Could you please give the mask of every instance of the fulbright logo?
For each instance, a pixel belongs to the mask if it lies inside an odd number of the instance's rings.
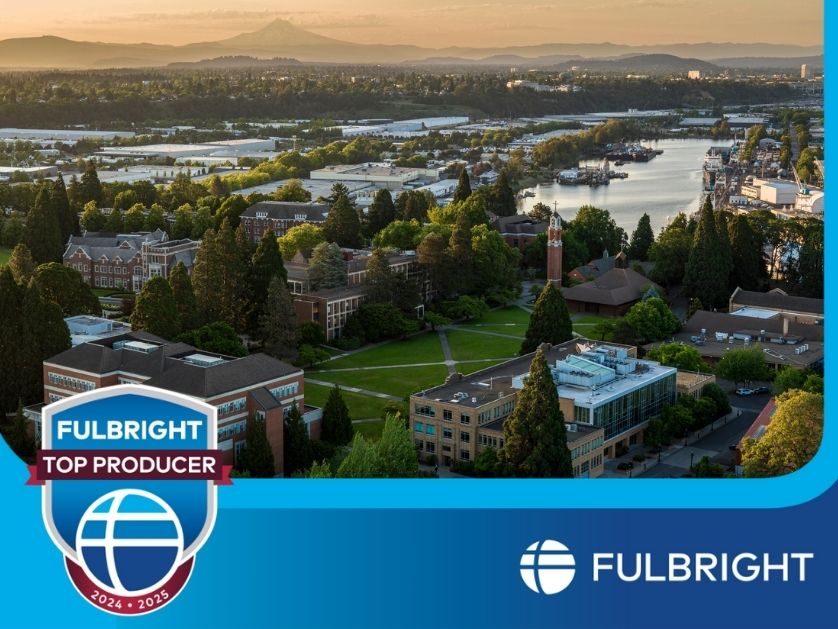
[[[566,546],[560,542],[550,539],[531,544],[521,558],[520,567],[520,574],[527,587],[534,592],[549,595],[554,595],[566,589],[571,583],[575,575],[575,559]]]
[[[187,396],[142,385],[117,385],[76,395],[43,407],[42,448],[30,470],[30,484],[42,486],[42,511],[47,530],[62,554],[69,578],[80,594],[90,603],[102,610],[119,616],[136,616],[156,611],[171,602],[184,588],[193,570],[195,556],[212,531],[216,518],[217,484],[229,484],[230,466],[223,465],[217,445],[217,410],[212,406]]]

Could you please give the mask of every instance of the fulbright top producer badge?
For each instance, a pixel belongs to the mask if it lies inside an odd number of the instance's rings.
[[[82,596],[98,608],[117,615],[142,615],[156,610],[171,602],[182,591],[192,572],[195,554],[207,539],[216,521],[217,484],[229,484],[230,467],[222,464],[222,454],[217,448],[217,408],[190,397],[143,385],[128,384],[109,387],[75,395],[42,408],[42,444],[28,484],[43,485],[42,514],[50,537],[63,553],[69,578]]]

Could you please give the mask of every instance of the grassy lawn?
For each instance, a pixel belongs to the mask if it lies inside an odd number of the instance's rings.
[[[0,266],[4,265],[8,262],[12,252],[10,249],[4,247],[0,247]]]
[[[520,324],[525,326],[529,323],[530,315],[531,314],[516,306],[497,310],[492,310],[476,322],[482,324],[504,324],[511,323]]]
[[[342,396],[349,410],[350,416],[354,419],[382,418],[384,414],[384,407],[388,404],[388,400],[361,395],[346,391],[342,391]],[[321,407],[325,406],[331,388],[320,385],[305,383],[305,402],[310,405]]]
[[[594,329],[597,323],[604,322],[614,322],[615,318],[593,315],[584,315],[573,321],[573,331],[583,336],[588,337],[594,336]],[[598,336],[597,338],[591,340],[598,340]]]
[[[449,373],[444,365],[430,365],[432,366],[387,369],[386,368],[351,372],[331,372],[313,371],[309,372],[312,378],[316,379],[393,395],[404,399],[412,393],[442,384]],[[382,404],[386,404],[386,400],[382,400]]]
[[[493,336],[471,332],[464,330],[449,330],[447,334],[452,356],[455,361],[482,359],[497,359],[516,356],[521,344],[518,339]]]
[[[399,365],[403,364],[443,362],[444,359],[437,332],[424,333],[404,340],[390,342],[349,356],[324,363],[321,368],[328,369],[353,368],[372,366]]]
[[[376,441],[379,440],[383,431],[384,421],[356,423],[352,424],[356,434],[360,434],[366,438]]]

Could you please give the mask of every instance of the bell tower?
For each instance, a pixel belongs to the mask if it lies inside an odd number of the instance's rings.
[[[562,242],[561,238],[562,228],[561,218],[555,208],[550,220],[547,235],[547,280],[557,287],[561,287],[562,267]]]

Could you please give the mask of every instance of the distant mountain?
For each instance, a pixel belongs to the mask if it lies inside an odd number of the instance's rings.
[[[815,55],[817,56],[795,57],[746,57],[724,58],[714,61],[720,65],[728,68],[741,69],[765,69],[788,70],[799,69],[802,64],[807,64],[811,69],[821,71],[824,67],[824,59],[823,55]]]
[[[148,44],[117,44],[98,42],[80,42],[52,36],[0,40],[0,68],[85,68],[165,66],[172,63],[195,62],[223,57],[249,56],[261,59],[291,58],[314,63],[396,63],[409,62],[427,65],[460,63],[483,65],[519,65],[550,66],[575,58],[608,58],[612,60],[619,56],[665,55],[709,61],[750,57],[783,58],[787,59],[823,55],[823,46],[799,46],[764,43],[749,44],[715,43],[632,46],[608,43],[588,44],[570,44],[552,43],[524,46],[475,48],[455,47],[432,49],[409,45],[387,45],[351,43],[319,35],[296,26],[285,20],[276,20],[261,29],[216,42],[203,42],[180,46]]]
[[[576,60],[566,63],[566,67],[577,66],[582,70],[605,72],[635,72],[655,74],[681,72],[685,73],[690,70],[700,70],[704,72],[717,72],[721,70],[720,66],[694,58],[684,58],[667,54],[648,54],[623,57],[616,59],[588,59]]]
[[[291,58],[282,58],[278,57],[270,59],[261,59],[250,56],[225,56],[194,62],[177,62],[168,64],[167,68],[178,69],[185,69],[189,68],[206,69],[243,68],[270,67],[278,67],[294,65],[302,65],[299,60]]]

